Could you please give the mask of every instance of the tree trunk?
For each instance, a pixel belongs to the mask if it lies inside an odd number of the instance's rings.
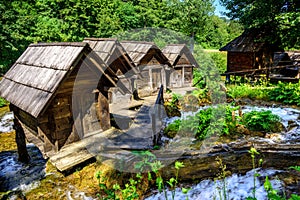
[[[16,133],[16,139],[18,154],[19,157],[18,158],[19,161],[24,163],[28,163],[30,159],[30,157],[27,150],[26,146],[26,142],[25,135],[24,131],[20,123],[16,117],[15,115],[13,122],[14,122],[13,128],[15,129]]]

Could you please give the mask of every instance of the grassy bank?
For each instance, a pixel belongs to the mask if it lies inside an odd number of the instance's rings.
[[[277,83],[279,84],[269,85],[270,86],[262,85],[257,85],[253,86],[249,84],[232,85],[228,85],[227,88],[228,89],[227,93],[228,97],[235,98],[233,99],[240,98],[247,98],[261,100],[270,101],[274,101],[288,105],[293,105],[300,106],[300,83],[292,84],[294,83]]]

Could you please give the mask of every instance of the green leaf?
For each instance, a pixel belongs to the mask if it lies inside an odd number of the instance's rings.
[[[183,194],[187,194],[191,189],[192,188],[182,188],[182,192]]]
[[[179,169],[184,167],[184,166],[183,162],[176,161],[175,164],[175,169],[179,170]]]

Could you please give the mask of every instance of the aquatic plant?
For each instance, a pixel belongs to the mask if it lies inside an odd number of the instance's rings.
[[[141,182],[142,177],[140,174],[136,174],[137,181],[131,178],[130,178],[128,183],[125,184],[123,188],[117,183],[116,183],[110,188],[105,184],[107,177],[103,176],[101,171],[98,171],[95,176],[96,176],[100,190],[101,194],[99,192],[98,195],[97,195],[99,199],[104,200],[121,200],[119,199],[126,200],[134,200],[139,199],[139,196],[137,192],[137,184]]]
[[[164,130],[164,134],[168,137],[170,138],[174,138],[178,132],[180,128],[181,122],[182,121],[178,119],[176,120],[175,120],[171,123],[167,125],[167,126]]]
[[[264,111],[252,111],[244,114],[242,118],[242,122],[249,130],[256,131],[263,131],[267,132],[274,131],[274,130],[276,127],[276,126],[280,121],[280,117],[274,114],[273,115],[271,111],[266,111],[262,110]]]
[[[226,171],[226,164],[224,164],[221,158],[217,157],[216,160],[219,167],[220,171],[217,175],[217,178],[215,180],[216,183],[216,180],[220,179],[221,181],[222,186],[220,187],[217,186],[218,193],[219,195],[219,199],[221,200],[225,200],[230,199],[229,196],[229,194],[227,190],[227,184],[226,177],[228,173],[228,171]]]
[[[267,175],[264,184],[264,188],[267,193],[267,196],[268,200],[286,200],[288,199],[286,197],[284,193],[283,196],[279,195],[278,191],[274,189]],[[246,200],[257,200],[256,197],[256,177],[260,176],[260,174],[259,174],[255,171],[253,178],[253,182],[254,184],[252,194],[254,195],[251,197],[247,197]],[[249,150],[250,155],[251,154],[253,169],[256,169],[255,158],[256,160],[256,155],[257,155],[261,154],[253,147]],[[291,196],[288,200],[296,200],[300,200],[300,196],[296,194],[291,194]],[[300,167],[298,166],[293,166],[289,168],[292,169],[294,169],[298,171],[300,171]],[[258,166],[260,166],[262,164],[263,160],[259,158],[259,162]]]
[[[253,189],[252,191],[253,197],[248,197],[247,200],[256,200],[256,178],[261,175],[257,173],[256,168],[256,163],[255,161],[256,155],[259,155],[259,153],[253,146],[248,152],[250,153],[252,161],[252,168],[255,170],[253,178]],[[259,161],[258,167],[259,166],[263,163],[261,162],[263,162],[261,158]]]
[[[201,110],[193,116],[189,116],[185,119],[181,120],[176,120],[172,123],[167,126],[164,131],[166,135],[169,132],[179,132],[188,133],[192,132],[198,140],[203,140],[213,135],[219,135],[217,136],[227,135],[235,132],[236,126],[240,118],[233,113],[240,107],[236,107],[221,105],[214,107],[206,108],[208,109]]]
[[[166,190],[165,186],[165,182],[167,183],[170,188],[172,196],[172,200],[175,200],[176,188],[178,184],[178,182],[179,170],[184,167],[184,164],[182,162],[176,161],[174,165],[176,171],[175,173],[175,177],[171,177],[169,180],[165,181],[163,179],[159,169],[161,169],[163,166],[160,161],[157,161],[152,164],[152,169],[156,176],[156,184],[159,191],[159,192],[163,192],[166,200],[168,200],[167,190]],[[189,190],[190,189],[182,188],[182,192],[187,195],[187,194]],[[186,196],[186,199],[188,199],[188,196]]]

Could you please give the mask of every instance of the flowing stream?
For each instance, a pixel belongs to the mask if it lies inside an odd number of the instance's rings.
[[[281,171],[269,169],[267,170],[255,169],[248,172],[244,175],[232,174],[234,175],[230,176],[223,180],[204,180],[197,184],[189,188],[190,189],[187,194],[183,194],[178,187],[175,191],[175,200],[183,200],[187,199],[194,200],[220,200],[224,199],[237,200],[243,200],[249,197],[253,197],[254,179],[254,173],[260,174],[260,176],[255,178],[255,186],[256,190],[255,195],[258,200],[263,200],[267,199],[267,194],[264,188],[264,181],[266,176],[272,176]],[[157,193],[145,199],[147,200],[165,200],[165,192],[160,192],[162,193]],[[282,183],[278,180],[274,179],[270,181],[274,189],[280,191],[282,188]],[[172,199],[172,192],[167,189],[167,195],[168,199]]]
[[[267,193],[264,188],[264,183],[266,176],[271,177],[281,172],[279,170],[269,169],[256,169],[247,172],[245,175],[238,174],[234,174],[228,177],[224,180],[219,180],[215,181],[210,179],[204,180],[197,184],[192,185],[189,192],[186,194],[181,193],[181,188],[177,188],[175,191],[175,200],[183,200],[187,199],[198,200],[225,199],[236,200],[245,199],[253,196],[254,174],[256,171],[261,175],[255,178],[256,190],[256,196],[257,200],[263,200],[267,199]],[[281,143],[282,144],[300,144],[300,110],[292,108],[279,107],[247,106],[241,106],[242,113],[246,113],[255,110],[257,111],[268,110],[277,115],[281,118],[281,122],[284,126],[285,130],[278,133],[270,133],[266,138],[256,137],[252,138],[252,140],[259,141],[263,141],[269,144]],[[283,186],[284,184],[276,178],[271,181],[272,187],[283,194],[284,189]],[[148,200],[164,200],[166,193],[155,191],[150,197],[146,198]],[[174,117],[165,120],[167,124],[172,122],[177,119],[181,119],[196,113],[196,112],[187,112],[182,114],[182,117]],[[172,199],[172,191],[167,190],[168,199]],[[203,107],[198,110],[205,109],[208,107]],[[168,142],[172,142],[172,138],[171,140]],[[224,196],[224,190],[226,193]]]
[[[5,113],[1,118],[0,123],[0,133],[11,132],[13,128],[13,112],[9,112]]]
[[[39,181],[45,176],[45,170],[46,160],[42,156],[38,148],[32,144],[28,144],[27,147],[31,160],[27,165],[18,161],[18,155],[16,151],[6,151],[0,152],[0,191],[3,192],[11,190],[21,190],[25,192],[30,190],[38,186]]]
[[[254,110],[259,111],[265,110],[269,110],[274,114],[278,115],[281,119],[281,122],[284,126],[286,130],[280,133],[276,134],[271,134],[271,136],[269,139],[270,142],[293,144],[300,143],[300,110],[292,108],[271,107],[246,106],[245,105],[242,109],[243,113],[249,112]]]
[[[16,151],[4,151],[0,152],[0,191],[17,190],[28,191],[39,185],[39,181],[46,175],[45,168],[46,163],[37,147],[32,144],[28,144],[27,147],[32,161],[28,164],[21,163],[17,160],[18,156]],[[224,180],[204,180],[197,184],[192,185],[190,190],[187,195],[182,193],[180,188],[176,188],[176,194],[175,199],[186,199],[186,197],[193,200],[199,199],[203,200],[218,199],[224,199],[224,195],[222,192],[225,184],[227,199],[244,199],[247,197],[252,196],[253,186],[253,179],[255,170],[251,170],[244,175],[234,174],[228,177]],[[286,143],[300,143],[300,110],[291,108],[271,107],[242,106],[243,113],[253,110],[270,110],[281,117],[283,125],[284,125],[287,131],[280,133],[273,137],[267,138],[263,138],[263,140],[269,140],[269,142]],[[265,176],[275,176],[280,170],[268,169],[256,169],[261,176],[256,178],[256,199],[261,200],[266,199],[266,193],[263,188],[263,184]],[[13,114],[9,112],[1,117],[0,124],[0,134],[11,131],[12,129],[12,124]],[[165,194],[153,191],[152,196],[147,197],[147,200],[156,200],[165,199]],[[271,181],[274,188],[280,191],[283,187],[281,182],[275,179]],[[92,199],[79,192],[76,196],[80,199]],[[167,194],[170,200],[171,198],[171,193],[169,190]],[[166,121],[170,122],[177,118],[173,118]],[[70,192],[66,191],[67,197]]]
[[[4,151],[0,152],[0,192],[13,191],[20,190],[25,192],[30,190],[38,186],[39,182],[45,175],[45,169],[46,161],[43,157],[39,149],[33,144],[27,144],[27,149],[31,159],[28,165],[18,161],[18,155],[16,150]],[[7,112],[1,117],[0,124],[0,134],[3,134],[7,132],[11,132],[13,129],[13,117],[14,117],[12,112]]]
[[[263,140],[271,142],[284,143],[290,144],[291,143],[300,143],[300,110],[292,108],[286,107],[274,107],[252,106],[241,106],[242,112],[242,113],[246,113],[252,111],[256,111],[269,110],[274,114],[278,115],[281,119],[281,123],[285,126],[286,131],[280,133],[274,134],[269,134],[270,138],[254,138],[258,140]],[[195,114],[201,110],[208,108],[208,106],[206,106],[198,109],[198,111],[194,112],[183,112],[181,117],[174,117],[165,119],[165,123],[167,124],[171,123],[175,120],[179,119],[183,119],[189,116],[195,115]],[[168,140],[167,138],[163,138],[164,140]],[[238,113],[235,114],[238,115]]]

